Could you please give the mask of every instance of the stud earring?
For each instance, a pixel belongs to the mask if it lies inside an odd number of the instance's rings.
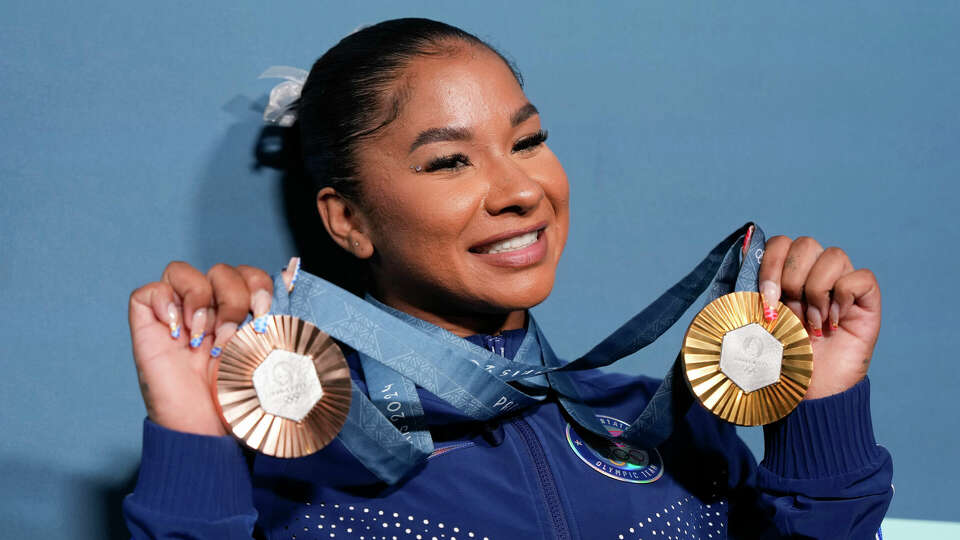
[[[359,242],[358,241],[354,241],[353,243],[355,247],[358,247],[359,246]]]
[[[415,165],[410,165],[410,169],[415,171],[416,172],[421,172],[422,170],[422,166],[418,165],[414,166]]]

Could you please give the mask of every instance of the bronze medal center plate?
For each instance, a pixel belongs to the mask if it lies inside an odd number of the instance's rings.
[[[717,298],[698,313],[691,323],[684,337],[682,352],[685,376],[690,389],[704,407],[726,421],[745,426],[761,425],[775,422],[792,411],[805,395],[813,371],[813,355],[810,340],[801,320],[781,302],[777,305],[778,319],[768,323],[763,316],[763,306],[760,294],[753,292],[735,292]]]
[[[351,383],[348,366],[340,348],[328,335],[309,322],[287,315],[270,315],[264,334],[256,333],[252,324],[247,324],[234,335],[224,348],[219,360],[215,386],[215,401],[219,406],[222,420],[229,431],[250,448],[267,455],[284,458],[294,458],[312,454],[330,443],[342,429],[349,411],[351,398]]]

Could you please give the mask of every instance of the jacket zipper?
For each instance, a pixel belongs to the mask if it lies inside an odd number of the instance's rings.
[[[569,528],[563,513],[556,482],[547,462],[543,448],[532,428],[524,419],[518,418],[509,422],[517,428],[526,445],[536,469],[540,483],[542,495],[555,532],[555,538],[559,540],[567,540],[571,538]]]
[[[524,441],[536,469],[543,499],[552,523],[556,540],[569,540],[571,537],[568,525],[563,514],[559,493],[555,479],[548,465],[545,453],[541,444],[531,426],[522,418],[517,418],[509,422],[514,425]],[[505,339],[500,335],[492,335],[484,338],[486,346],[491,352],[505,357]]]
[[[485,336],[484,340],[488,349],[495,354],[505,357],[505,338],[501,335],[493,335],[489,336]]]

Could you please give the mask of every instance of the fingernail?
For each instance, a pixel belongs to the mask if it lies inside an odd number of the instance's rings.
[[[254,317],[260,317],[268,313],[272,299],[272,297],[270,293],[264,289],[260,289],[253,293],[251,300],[251,306]]]
[[[823,337],[822,326],[822,318],[818,309],[813,306],[808,306],[806,312],[808,324],[814,336],[819,337]]]
[[[838,303],[832,302],[829,311],[829,316],[831,329],[834,330],[838,329],[839,325],[839,308]]]
[[[742,247],[742,254],[745,256],[749,249],[750,242],[754,228],[754,226],[752,225],[747,228],[745,235]]]
[[[292,291],[296,282],[298,278],[301,266],[301,259],[298,257],[294,257],[291,261],[291,266],[295,264],[295,265],[288,289],[288,292]]]
[[[779,302],[780,291],[778,286],[773,281],[765,280],[759,283],[759,289],[764,302],[764,317],[766,321],[771,322],[775,321],[778,317],[778,312],[776,308]]]
[[[265,333],[267,329],[267,322],[268,316],[264,315],[253,320],[252,323],[254,330],[258,333]]]
[[[267,317],[272,299],[272,296],[265,289],[261,289],[253,293],[251,302],[253,314],[255,318],[252,322],[254,330],[259,333],[265,333],[267,326]]]
[[[205,336],[205,327],[207,316],[207,308],[199,308],[194,314],[191,325],[191,339],[189,344],[191,348],[196,348],[200,346]]]
[[[210,352],[211,357],[218,357],[222,352],[224,346],[237,329],[237,324],[232,322],[224,322],[215,330],[214,345]]]
[[[167,305],[167,310],[171,339],[179,339],[181,332],[180,315],[180,311],[175,304],[172,302]]]

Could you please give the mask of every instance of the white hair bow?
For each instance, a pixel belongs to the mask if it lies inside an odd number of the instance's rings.
[[[308,74],[305,70],[289,66],[271,66],[258,77],[259,79],[272,78],[284,79],[284,81],[276,85],[269,94],[269,101],[263,113],[263,118],[265,122],[273,123],[283,127],[290,127],[296,120],[296,112],[289,109],[290,105],[300,97],[301,91]]]

